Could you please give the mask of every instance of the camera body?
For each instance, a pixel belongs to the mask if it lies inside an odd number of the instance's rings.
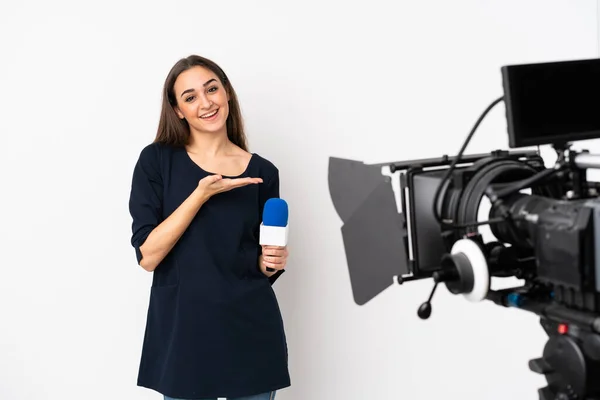
[[[513,215],[526,215],[530,217],[514,223],[518,231],[517,236],[504,224],[495,225],[492,230],[498,238],[504,242],[521,247],[535,259],[530,279],[541,285],[546,285],[552,292],[552,299],[559,304],[574,309],[596,313],[600,311],[600,267],[596,249],[600,249],[600,233],[598,229],[600,225],[600,202],[597,198],[572,200],[556,200],[548,197],[516,195],[506,201]]]
[[[546,287],[548,295],[556,302],[574,309],[595,312],[600,311],[600,258],[596,257],[600,244],[600,200],[598,196],[598,183],[586,181],[586,170],[566,161],[561,166],[548,169],[537,151],[497,151],[487,154],[461,157],[461,166],[454,169],[449,179],[449,183],[440,194],[441,223],[436,220],[431,211],[436,200],[435,190],[443,184],[445,170],[453,160],[447,157],[437,159],[417,160],[394,164],[390,167],[396,172],[404,170],[400,177],[401,199],[407,226],[404,245],[411,250],[412,257],[408,262],[409,273],[400,279],[404,281],[431,277],[443,269],[442,259],[449,253],[456,242],[464,238],[474,241],[481,247],[490,277],[516,277],[541,287]],[[478,229],[488,223],[479,221],[481,201],[494,195],[487,219],[495,240],[487,244]],[[519,183],[537,176],[545,178],[542,182],[531,181],[527,188]],[[570,152],[574,160],[581,154]],[[453,286],[454,282],[446,280],[447,286]],[[530,194],[522,193],[523,189],[529,190]],[[561,158],[567,160],[563,150]],[[516,183],[516,190],[509,190]],[[498,198],[497,191],[504,195]],[[455,294],[457,289],[449,287]]]

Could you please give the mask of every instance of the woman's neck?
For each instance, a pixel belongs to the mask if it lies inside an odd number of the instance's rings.
[[[191,132],[189,142],[185,149],[190,152],[205,157],[213,157],[221,155],[228,152],[230,149],[232,144],[228,138],[226,133],[209,133]]]

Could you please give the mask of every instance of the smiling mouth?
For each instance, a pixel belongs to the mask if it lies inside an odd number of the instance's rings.
[[[202,119],[209,119],[213,117],[217,114],[219,110],[218,109],[206,114],[205,114],[199,117]]]

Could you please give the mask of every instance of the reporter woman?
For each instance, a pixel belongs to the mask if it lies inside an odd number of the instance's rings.
[[[279,196],[279,171],[269,160],[248,151],[239,104],[231,82],[221,68],[211,60],[194,55],[177,61],[164,82],[161,116],[155,141],[142,149],[134,169],[129,204],[130,213],[133,221],[131,242],[139,264],[153,275],[146,327],[138,376],[138,385],[155,390],[169,399],[214,399],[219,398],[253,400],[273,399],[277,390],[290,386],[287,346],[282,319],[272,285],[284,271],[288,255],[286,247],[261,247],[257,242],[263,207],[267,199]]]

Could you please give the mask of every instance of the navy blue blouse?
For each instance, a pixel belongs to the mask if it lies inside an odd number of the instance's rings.
[[[174,247],[154,271],[138,378],[138,385],[171,397],[189,399],[246,396],[284,388],[290,385],[286,337],[278,303],[271,286],[281,273],[268,278],[259,270],[258,261],[261,250],[258,239],[263,207],[267,199],[279,196],[279,171],[273,164],[257,154],[252,154],[248,167],[239,177],[261,177],[264,183],[250,185],[215,195],[204,204]],[[198,181],[212,173],[203,170],[191,159],[184,148],[152,143],[142,150],[133,173],[129,207],[133,219],[131,243],[135,250],[138,264],[142,256],[139,249],[153,229],[171,214],[197,187]]]

